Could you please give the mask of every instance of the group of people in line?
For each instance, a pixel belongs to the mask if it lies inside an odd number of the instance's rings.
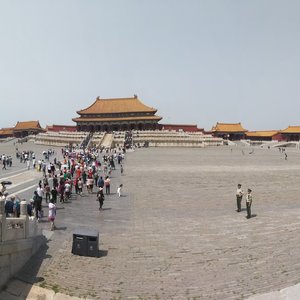
[[[243,196],[244,196],[244,192],[242,189],[242,185],[238,183],[236,193],[237,210],[235,211],[240,212],[242,211],[241,205]],[[246,196],[246,202],[247,216],[246,216],[248,219],[252,217],[251,212],[252,201],[253,199],[252,194],[252,190],[249,188],[248,188]]]

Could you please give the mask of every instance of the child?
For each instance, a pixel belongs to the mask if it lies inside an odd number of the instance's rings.
[[[122,164],[121,167],[121,175],[123,175],[124,170]]]
[[[120,184],[117,190],[118,196],[119,197],[121,197],[121,192],[123,185],[124,184]]]

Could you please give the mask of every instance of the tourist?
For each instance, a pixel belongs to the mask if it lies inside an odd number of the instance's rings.
[[[21,200],[20,199],[18,196],[10,196],[15,198],[13,210],[14,210],[14,217],[19,218],[20,216],[20,204]]]
[[[58,195],[57,189],[53,187],[51,190],[51,198],[53,201],[53,203],[56,203],[57,201],[57,193]]]
[[[123,185],[124,184],[120,184],[117,190],[118,197],[121,197],[121,193]]]
[[[41,181],[40,181],[38,186],[36,190],[39,197],[40,197],[41,200],[41,202],[44,194],[44,190],[41,185]]]
[[[12,195],[11,197],[7,198],[5,205],[5,211],[6,217],[14,217],[14,203],[15,197]]]
[[[28,204],[27,205],[27,215],[30,217],[34,216],[34,200],[32,199],[30,199]]]
[[[247,217],[248,219],[251,218],[251,213],[252,197],[252,190],[250,189],[249,188],[246,196],[246,201],[247,213]]]
[[[106,190],[106,193],[107,195],[110,194],[110,180],[109,176],[106,176],[104,182]]]
[[[5,169],[6,171],[6,158],[5,158],[3,159],[2,160],[3,165],[2,169]]]
[[[239,212],[241,212],[241,203],[243,195],[244,194],[242,188],[241,189],[242,185],[240,184],[238,184],[236,193],[237,209],[236,211]]]
[[[54,220],[55,222],[56,212],[56,206],[51,198],[49,205],[48,204],[49,209],[48,214],[48,219],[51,225],[50,228],[51,232],[52,231],[56,228],[55,225]]]
[[[53,188],[57,188],[58,184],[58,182],[57,175],[54,175],[53,180]]]
[[[105,198],[104,197],[103,188],[101,187],[99,187],[99,190],[97,194],[97,201],[99,201],[99,210],[102,210],[102,208],[104,201]]]
[[[62,179],[61,179],[59,185],[57,189],[60,196],[60,202],[64,202],[64,198],[65,188],[64,180]]]
[[[64,188],[65,189],[64,192],[64,197],[66,200],[70,198],[71,194],[71,185],[68,179],[65,183]]]
[[[78,184],[78,191],[81,196],[82,196],[83,192],[83,183],[80,177],[78,180],[77,186]]]
[[[121,166],[121,170],[120,168],[121,172],[121,175],[123,175],[124,170],[122,164]]]
[[[37,191],[34,191],[34,194],[32,199],[34,200],[34,204],[35,216],[37,220],[38,222],[42,216],[42,198],[40,197],[39,196]]]
[[[46,202],[47,204],[50,200],[50,197],[51,189],[49,184],[47,183],[45,187],[45,194]]]
[[[98,173],[99,172],[95,171],[94,176],[94,185],[97,186],[98,181],[99,177]]]
[[[97,186],[103,188],[104,186],[104,181],[102,176],[101,176],[98,181]]]
[[[94,181],[92,177],[89,176],[87,179],[86,183],[87,189],[87,190],[89,194],[92,193],[93,189],[93,185]]]

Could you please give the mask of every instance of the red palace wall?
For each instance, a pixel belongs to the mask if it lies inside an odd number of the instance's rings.
[[[77,131],[77,127],[76,126],[66,125],[52,125],[47,127],[47,131],[52,131],[57,132],[62,131],[75,132]]]

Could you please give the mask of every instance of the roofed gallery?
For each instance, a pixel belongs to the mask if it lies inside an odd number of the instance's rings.
[[[137,95],[131,98],[123,98],[101,99],[98,96],[93,104],[86,108],[76,112],[81,116],[72,119],[77,125],[77,131],[116,131],[139,130],[154,130],[159,128],[158,122],[163,118],[155,115],[158,110],[144,104],[138,99]]]

